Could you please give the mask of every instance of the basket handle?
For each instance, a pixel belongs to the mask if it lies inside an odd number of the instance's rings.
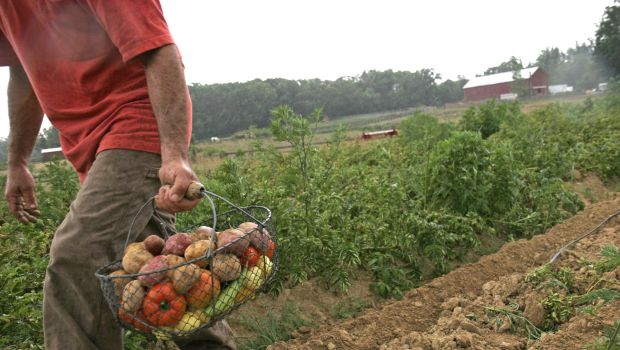
[[[248,211],[248,207],[240,207],[234,204],[227,199],[212,192],[206,190],[204,186],[199,182],[194,181],[188,187],[185,197],[190,200],[195,199],[206,198],[208,201],[211,208],[213,218],[212,227],[215,231],[217,228],[217,216],[216,207],[213,199],[216,198],[220,200],[234,208],[236,208],[257,223],[263,223],[263,221],[259,220]],[[140,208],[133,218],[128,231],[123,251],[132,240],[132,233],[135,222],[145,208],[150,205],[152,206],[153,216],[159,220],[162,227],[161,230],[166,239],[169,237],[168,231],[176,233],[176,229],[173,227],[169,227],[161,217],[157,213],[155,200],[155,196],[153,196]],[[271,218],[271,212],[268,208],[263,208],[268,210],[268,215],[265,222]],[[215,234],[213,234],[211,239],[215,242]],[[263,224],[258,224],[261,229]]]
[[[159,220],[161,227],[161,231],[165,238],[169,238],[169,231],[174,233],[176,231],[174,227],[170,227],[161,216],[157,214],[156,201],[156,196],[153,196],[145,203],[140,208],[133,218],[130,225],[127,235],[123,250],[123,252],[132,240],[132,233],[135,222],[144,209],[150,205],[153,212],[152,216]],[[215,210],[215,206],[212,199],[209,197],[204,185],[194,180],[187,188],[184,198],[191,200],[201,199],[206,197],[209,201],[214,215],[213,227],[215,228],[216,223]]]
[[[185,194],[185,198],[191,200],[201,199],[205,197],[206,195],[206,190],[203,184],[199,182],[195,181],[191,183],[190,184]]]

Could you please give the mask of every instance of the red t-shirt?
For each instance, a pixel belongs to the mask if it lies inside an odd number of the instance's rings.
[[[133,58],[147,51],[173,43],[158,0],[19,0],[15,1],[0,1],[0,66],[22,65],[27,74],[43,110],[53,125],[58,129],[63,152],[74,167],[83,181],[98,152],[118,148],[160,153],[160,145],[156,122],[149,99],[143,63]]]

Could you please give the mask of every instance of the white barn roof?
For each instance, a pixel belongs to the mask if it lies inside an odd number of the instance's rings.
[[[55,148],[49,148],[41,150],[41,153],[44,154],[49,153],[60,152],[62,151],[61,147],[57,147]]]
[[[466,83],[463,88],[465,89],[470,88],[489,85],[511,82],[515,81],[514,77],[515,73],[514,70],[510,72],[505,72],[496,74],[477,77],[473,78]],[[537,67],[533,67],[529,68],[526,68],[519,71],[521,78],[526,79],[530,78],[539,68]]]

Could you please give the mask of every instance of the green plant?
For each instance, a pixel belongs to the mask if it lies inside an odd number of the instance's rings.
[[[463,115],[459,123],[460,129],[466,131],[479,132],[484,140],[485,139],[498,132],[502,123],[514,123],[515,120],[521,120],[522,116],[518,103],[498,103],[494,100],[490,101],[477,107],[470,107]]]
[[[356,316],[365,310],[373,305],[372,300],[367,299],[363,298],[353,297],[346,297],[341,301],[334,305],[331,311],[331,313],[334,318],[341,319],[351,318]]]
[[[486,311],[500,326],[503,319],[497,316],[503,316],[507,318],[510,323],[510,329],[514,332],[521,331],[525,333],[529,339],[539,340],[544,331],[537,327],[527,318],[522,315],[518,305],[514,304],[509,307],[485,307]]]
[[[546,311],[545,316],[545,329],[549,330],[553,329],[569,320],[575,313],[573,301],[573,296],[569,295],[563,295],[558,293],[552,292],[545,298],[541,302]]]
[[[306,319],[301,316],[298,308],[292,303],[287,303],[279,313],[269,309],[267,315],[251,316],[242,322],[248,329],[259,335],[252,339],[242,339],[239,344],[240,349],[255,350],[260,350],[265,349],[270,345],[278,341],[283,341],[291,338],[291,332],[303,326],[316,326],[316,324]]]
[[[620,291],[615,290],[606,288],[602,288],[600,289],[596,289],[592,290],[585,294],[579,296],[574,299],[574,305],[577,306],[583,305],[590,304],[596,301],[601,300],[605,303],[607,303],[611,301],[620,299]]]
[[[597,340],[593,343],[586,346],[586,349],[595,350],[620,350],[620,321],[616,321],[614,324],[614,327],[605,327],[605,335]]]
[[[601,255],[601,259],[595,263],[595,268],[599,273],[611,271],[615,269],[620,266],[620,249],[612,245],[610,245],[602,248],[600,255]]]
[[[532,270],[525,276],[525,281],[534,285],[535,286],[549,286],[553,287],[556,286],[560,287],[570,293],[574,289],[575,283],[575,277],[574,273],[570,268],[564,267],[559,268],[554,265],[546,264],[542,266]]]

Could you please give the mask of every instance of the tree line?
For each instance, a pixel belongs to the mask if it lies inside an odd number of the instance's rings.
[[[262,80],[258,79],[243,83],[211,84],[194,84],[189,88],[193,106],[193,140],[200,141],[212,136],[225,136],[247,128],[251,125],[262,127],[269,125],[272,111],[276,106],[287,105],[302,114],[309,114],[318,107],[322,108],[324,115],[329,118],[422,106],[435,106],[462,100],[463,96],[462,88],[466,80],[448,80],[438,83],[440,76],[431,69],[423,69],[415,72],[386,70],[382,71],[371,70],[354,77],[342,77],[333,81],[316,79],[302,80],[272,79]]]

